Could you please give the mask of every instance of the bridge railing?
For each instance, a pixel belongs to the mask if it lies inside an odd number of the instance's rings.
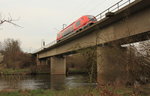
[[[43,47],[42,47],[38,49],[33,51],[32,54],[36,53],[44,49]]]
[[[110,7],[99,14],[95,16],[97,19],[99,21],[104,18],[106,17],[106,13],[111,12],[113,13],[117,11],[127,5],[135,1],[136,0],[122,0],[118,2]]]
[[[49,47],[57,43],[57,40],[55,40],[51,42],[40,48],[32,52],[33,54],[40,51]]]
[[[42,47],[47,48],[57,43],[57,41],[55,40],[49,43]]]
[[[106,17],[106,13],[111,12],[113,13],[124,7],[129,4],[135,1],[136,0],[122,0],[118,2],[105,10],[99,14],[95,16],[97,19],[99,21]],[[57,43],[57,41],[55,40],[51,42],[45,46],[42,47],[42,48],[35,50],[37,51],[31,52],[34,53],[38,52],[53,45]]]

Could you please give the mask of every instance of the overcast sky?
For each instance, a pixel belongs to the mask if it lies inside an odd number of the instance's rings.
[[[46,44],[51,42],[56,39],[56,35],[58,31],[62,29],[62,25],[65,24],[69,25],[71,23],[80,17],[84,15],[96,15],[103,11],[120,0],[0,0],[0,11],[1,17],[5,17],[5,18],[9,17],[9,13],[13,19],[20,19],[14,22],[15,23],[23,27],[24,28],[17,27],[6,23],[0,26],[0,41],[3,41],[4,39],[11,38],[16,39],[21,41],[21,46],[23,50],[27,52],[31,52],[41,47],[41,43],[43,39],[46,43]]]

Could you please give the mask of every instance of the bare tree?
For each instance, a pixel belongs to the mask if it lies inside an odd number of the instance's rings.
[[[4,24],[5,23],[9,23],[15,26],[22,27],[17,24],[13,22],[19,20],[17,19],[15,20],[14,18],[13,20],[10,14],[9,17],[6,18],[1,16],[0,14],[0,25]]]
[[[139,43],[139,50],[141,54],[145,57],[149,58],[150,60],[149,56],[150,58],[150,41],[148,41],[150,40]]]
[[[0,52],[2,49],[2,43],[0,41]]]
[[[21,50],[20,46],[20,42],[17,40],[11,39],[8,39],[4,40],[3,46],[3,50],[2,51],[4,56],[3,61],[4,64],[6,68],[15,68],[13,69],[18,68],[22,68],[29,67],[31,67],[29,66],[34,64],[34,59],[33,59],[31,54],[26,53]]]
[[[4,41],[4,61],[6,65],[6,67],[14,67],[14,64],[11,63],[17,63],[13,61],[16,61],[17,57],[21,52],[20,45],[19,41],[11,39],[8,39]]]

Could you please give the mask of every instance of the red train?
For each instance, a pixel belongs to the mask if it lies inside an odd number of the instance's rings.
[[[86,15],[81,17],[80,18],[68,26],[62,30],[57,34],[57,41],[61,40],[61,39],[72,32],[75,32],[85,28],[86,27],[93,24],[97,22],[97,20],[94,16],[90,15]]]

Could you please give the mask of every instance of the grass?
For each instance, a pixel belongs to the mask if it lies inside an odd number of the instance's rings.
[[[5,75],[12,74],[26,74],[30,72],[30,69],[14,69],[8,68],[10,69],[2,69],[1,68],[0,73]]]
[[[0,92],[0,96],[80,96],[88,94],[87,90],[88,91],[89,90],[83,89],[79,89],[81,90],[77,89],[65,90],[61,91],[51,90],[43,90],[40,89],[36,90],[24,90],[18,91],[8,92],[4,91]]]
[[[107,87],[106,89],[106,87],[102,89],[98,88],[78,88],[59,91],[55,90],[47,90],[49,89],[45,90],[40,89],[34,90],[22,90],[10,91],[4,90],[0,92],[0,96],[148,96],[150,95],[138,94],[134,94],[131,88],[114,88],[116,89],[109,88]]]

